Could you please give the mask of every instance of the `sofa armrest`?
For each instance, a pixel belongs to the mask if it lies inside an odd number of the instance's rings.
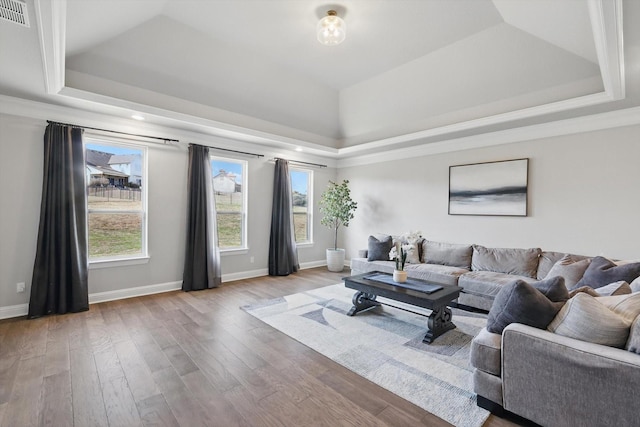
[[[542,425],[568,426],[583,425],[632,425],[637,422],[637,399],[634,392],[640,383],[640,355],[620,349],[584,342],[520,324],[511,324],[502,333],[502,371],[504,408]]]

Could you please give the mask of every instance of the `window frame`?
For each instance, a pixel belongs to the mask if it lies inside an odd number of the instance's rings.
[[[296,246],[301,247],[314,245],[313,220],[313,187],[314,177],[312,169],[303,167],[290,165],[290,172],[294,171],[307,173],[307,240],[302,242],[296,242]],[[293,212],[293,205],[292,208],[292,215],[296,215]],[[293,194],[293,181],[292,184],[292,196]]]
[[[248,250],[248,199],[248,162],[247,160],[230,157],[226,157],[210,153],[209,155],[211,167],[212,177],[213,180],[213,166],[211,163],[215,161],[219,161],[240,164],[242,168],[241,178],[242,192],[242,199],[243,207],[241,213],[241,246],[221,248],[219,240],[219,231],[217,215],[218,215],[218,210],[217,203],[214,203],[215,204],[216,224],[216,230],[218,233],[217,245],[221,255],[236,253],[246,253]],[[212,183],[212,195],[215,201],[215,191],[213,188],[213,181]],[[238,213],[235,211],[221,211],[221,213]]]
[[[91,257],[87,254],[89,269],[93,269],[109,267],[116,267],[147,263],[150,258],[148,250],[148,189],[149,184],[148,175],[148,147],[144,142],[140,141],[123,140],[123,139],[93,134],[85,132],[83,139],[83,148],[86,156],[87,145],[91,144],[96,145],[110,146],[132,148],[140,151],[142,155],[141,163],[142,167],[141,180],[141,210],[122,210],[90,209],[87,196],[86,212],[87,216],[86,227],[87,239],[89,235],[89,216],[91,213],[110,214],[124,214],[128,213],[137,214],[141,214],[142,218],[141,225],[141,253],[133,254],[114,255],[99,257]],[[85,183],[87,189],[89,183]]]

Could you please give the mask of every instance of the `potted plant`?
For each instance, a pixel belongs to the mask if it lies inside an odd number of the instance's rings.
[[[348,227],[350,220],[354,218],[354,212],[357,208],[357,203],[352,200],[348,186],[349,180],[344,180],[339,184],[329,180],[328,189],[321,195],[320,202],[320,212],[324,215],[320,223],[332,229],[334,233],[334,247],[326,250],[327,264],[329,271],[339,272],[344,269],[345,250],[337,247],[338,230],[340,226]]]
[[[392,249],[389,254],[390,260],[395,260],[395,269],[393,273],[393,279],[395,282],[402,283],[406,282],[407,278],[407,273],[404,269],[407,257],[407,253],[404,249],[402,245],[398,242]]]

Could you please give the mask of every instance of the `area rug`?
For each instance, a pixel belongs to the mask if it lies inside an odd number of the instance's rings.
[[[426,328],[429,311],[382,298],[377,298],[380,302],[391,304],[396,307],[383,306],[374,308],[351,317],[347,316],[354,290],[345,288],[343,284],[338,284],[249,305],[241,308],[271,326],[360,375],[456,426],[481,426],[489,416],[489,412],[476,406],[476,396],[472,390],[472,369],[469,365],[470,341],[486,324],[486,316],[453,309],[453,321],[457,327],[439,337],[431,344],[422,343]],[[415,313],[406,310],[420,311]]]

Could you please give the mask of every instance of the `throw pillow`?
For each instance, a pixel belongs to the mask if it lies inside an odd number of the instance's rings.
[[[420,262],[420,258],[419,254],[418,245],[417,243],[408,243],[402,245],[403,250],[407,253],[406,263],[413,264],[419,264]]]
[[[631,291],[634,293],[640,291],[640,277],[638,277],[632,282],[630,284]]]
[[[595,289],[614,282],[623,280],[630,284],[634,279],[640,276],[640,262],[621,265],[617,265],[613,262],[601,256],[595,257],[587,268],[582,278],[574,287],[589,286]]]
[[[569,292],[569,298],[572,298],[579,293],[583,292],[595,297],[599,296],[601,295],[592,288],[588,286],[582,286],[582,287],[574,289]]]
[[[597,288],[594,290],[598,295],[596,296],[611,296],[618,295],[631,294],[632,292],[630,286],[627,282],[623,281],[616,281],[618,282],[611,283],[607,285]]]
[[[424,240],[422,246],[423,258],[425,263],[443,265],[468,269],[471,267],[472,253],[472,246],[463,244],[454,244]]]
[[[584,293],[579,293],[568,301],[549,325],[547,329],[557,334],[587,342],[621,348],[625,346],[629,333],[629,328],[631,323],[608,308],[594,297]]]
[[[536,276],[541,248],[522,249],[516,248],[488,248],[478,245],[473,245],[473,251],[471,269],[474,271],[489,271],[530,277],[535,279]]]
[[[563,276],[556,276],[544,280],[528,283],[539,291],[551,301],[554,302],[566,302],[569,298],[569,292],[565,284]]]
[[[640,316],[638,316],[633,323],[630,329],[629,337],[625,347],[628,351],[633,352],[640,355]]]
[[[582,278],[592,259],[587,259],[577,260],[569,254],[565,254],[560,260],[555,263],[546,276],[548,278],[555,276],[562,276],[568,289],[573,288],[576,283]]]
[[[389,253],[393,245],[393,240],[391,236],[377,238],[373,236],[369,236],[368,241],[368,253],[367,260],[370,261],[382,260],[387,261],[389,260]]]
[[[604,305],[614,312],[622,317],[630,323],[634,321],[640,314],[640,293],[632,294],[630,293],[625,295],[607,296],[597,297],[596,300]]]
[[[494,333],[501,334],[505,327],[512,323],[519,323],[543,329],[552,321],[562,306],[563,302],[552,302],[541,292],[531,285],[521,280],[517,280],[505,286],[497,293],[487,319],[487,331]],[[564,283],[560,284],[564,287]]]

